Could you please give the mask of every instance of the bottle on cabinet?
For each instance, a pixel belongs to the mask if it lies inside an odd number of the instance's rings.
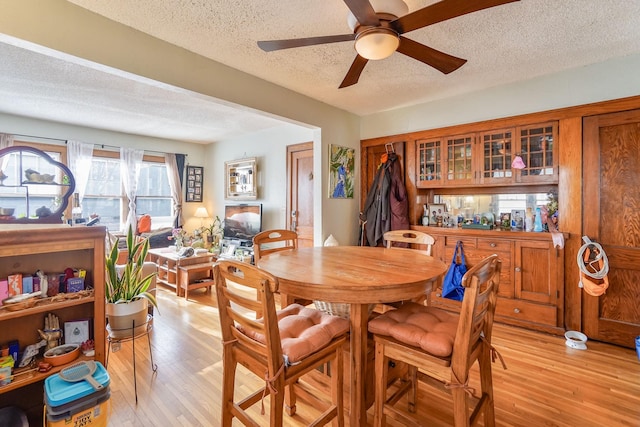
[[[536,211],[534,223],[534,227],[533,231],[536,232],[542,232],[543,230],[541,214],[541,208],[537,206]]]

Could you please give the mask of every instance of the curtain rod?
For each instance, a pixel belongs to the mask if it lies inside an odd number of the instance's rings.
[[[22,134],[14,134],[9,135],[18,136],[32,138],[43,139],[62,142],[66,144],[68,140],[56,138],[38,136]],[[105,147],[119,149],[122,147],[104,144],[94,144],[93,143],[94,147],[99,147],[104,149]],[[145,148],[144,152],[152,154],[158,154],[162,155],[167,154],[164,152],[157,151],[151,150],[146,150]],[[189,154],[184,154],[186,158]]]

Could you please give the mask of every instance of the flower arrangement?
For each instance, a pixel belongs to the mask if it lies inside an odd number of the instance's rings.
[[[188,234],[184,229],[180,228],[175,228],[172,230],[172,234],[167,238],[170,240],[174,240],[175,244],[178,249],[183,247],[186,239],[188,238]]]

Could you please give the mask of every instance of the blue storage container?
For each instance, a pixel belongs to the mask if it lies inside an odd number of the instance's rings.
[[[110,380],[108,372],[101,363],[96,362],[96,370],[93,375],[94,379],[104,387],[96,391],[91,384],[85,380],[74,382],[68,382],[64,380],[57,374],[52,375],[45,379],[46,426],[51,427],[66,426],[81,418],[82,425],[93,426],[106,426],[107,422],[108,403],[110,396],[109,384]]]

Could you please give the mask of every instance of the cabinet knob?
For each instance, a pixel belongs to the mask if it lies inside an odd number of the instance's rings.
[[[443,295],[440,293],[436,293],[437,298],[438,297],[441,297]]]
[[[520,309],[519,308],[515,308],[514,311],[515,315],[516,314],[520,313]]]
[[[517,272],[521,272],[522,271],[520,267],[515,267],[515,271]]]
[[[495,248],[497,246],[496,243],[492,242],[491,244],[490,242],[490,247]]]

